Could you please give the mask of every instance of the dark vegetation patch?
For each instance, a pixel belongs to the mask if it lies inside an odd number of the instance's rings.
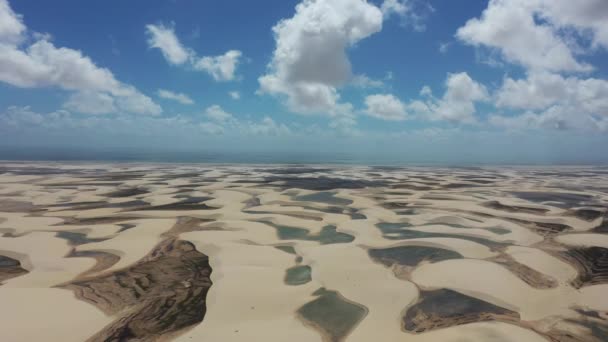
[[[59,286],[72,290],[79,299],[94,305],[108,315],[116,315],[117,319],[90,338],[90,341],[124,341],[133,340],[140,341],[156,339],[176,332],[199,323],[203,320],[206,312],[206,295],[212,284],[210,279],[211,269],[207,256],[197,251],[193,243],[174,239],[168,239],[159,244],[145,257],[133,266],[105,275],[81,279]]]
[[[6,256],[0,255],[0,285],[5,281],[9,279],[17,277],[28,273],[28,271],[22,268],[20,261],[11,258]]]
[[[578,277],[572,281],[572,285],[576,288],[580,288],[585,286],[608,283],[608,249],[600,247],[587,247],[585,248],[572,248],[567,251],[559,253],[559,255],[578,270]]]
[[[432,291],[421,291],[420,298],[416,304],[409,308],[403,318],[403,326],[406,331],[417,333],[421,333],[438,329],[446,328],[464,324],[487,321],[498,321],[515,323],[519,321],[519,313],[495,305],[473,297],[467,296],[458,292],[447,289],[441,289]]]

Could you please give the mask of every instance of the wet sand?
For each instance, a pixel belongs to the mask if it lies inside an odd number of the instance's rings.
[[[11,341],[386,341],[608,341],[608,169],[597,167],[530,167],[462,168],[257,165],[116,164],[0,163],[0,329],[3,340]]]

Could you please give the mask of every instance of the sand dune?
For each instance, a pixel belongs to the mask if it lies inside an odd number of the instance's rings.
[[[404,168],[313,166],[98,164],[4,163],[0,183],[0,328],[6,341],[170,341],[481,341],[608,341],[608,174],[601,168],[438,168],[416,167]]]

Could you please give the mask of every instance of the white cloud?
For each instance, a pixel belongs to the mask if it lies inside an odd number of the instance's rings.
[[[419,94],[424,97],[431,97],[432,95],[432,89],[427,85],[426,85],[422,87]]]
[[[42,124],[45,120],[44,116],[31,110],[30,106],[20,107],[12,106],[7,108],[4,112],[0,112],[0,126],[9,127],[17,127],[34,125],[38,125]]]
[[[234,80],[237,67],[239,63],[239,59],[243,54],[237,50],[230,50],[223,55],[210,57],[203,57],[197,60],[193,65],[195,69],[205,71],[211,75],[216,81],[227,81]]]
[[[351,85],[361,88],[381,88],[386,86],[384,82],[381,80],[373,79],[364,74],[359,74],[361,75],[356,75],[352,77],[351,81]]]
[[[25,50],[21,50],[14,46],[0,46],[0,80],[18,87],[28,88],[54,86],[58,86],[67,90],[114,91],[122,86],[120,82],[116,80],[113,74],[107,69],[96,66],[89,57],[85,56],[79,51],[66,48],[57,48],[52,43],[45,40],[40,40],[32,44]]]
[[[89,91],[85,90],[72,93],[68,99],[63,105],[64,108],[74,112],[97,115],[98,114],[124,113],[143,114],[154,116],[158,115],[162,112],[160,107],[148,97],[140,93],[134,87],[125,87],[115,94],[101,91]]]
[[[80,92],[76,92],[72,94],[64,105],[65,108],[71,111],[87,114],[102,114],[113,113],[117,111],[114,99],[110,94],[100,92],[82,91]]]
[[[123,88],[119,94],[115,95],[115,100],[119,109],[125,112],[140,114],[147,114],[155,116],[161,114],[162,111],[160,106],[153,102],[151,98],[140,93],[132,85],[127,87]]]
[[[214,122],[194,117],[174,116],[164,117],[120,115],[108,116],[92,116],[74,115],[65,110],[61,110],[48,113],[37,113],[29,107],[10,107],[4,110],[0,110],[0,137],[13,137],[28,133],[32,133],[36,135],[50,133],[54,136],[69,137],[73,135],[86,136],[93,133],[96,137],[100,136],[115,138],[120,141],[121,137],[130,137],[137,136],[148,139],[148,143],[157,143],[158,137],[170,137],[178,140],[185,137],[202,137],[214,135],[226,135],[232,140],[240,139],[246,136],[289,136],[297,134],[285,124],[277,122],[269,117],[253,120],[241,121],[236,119],[225,122]],[[298,130],[311,131],[306,127],[299,127]],[[190,144],[192,139],[187,139]],[[304,136],[310,136],[309,132]]]
[[[444,100],[451,103],[460,102],[468,102],[479,101],[487,99],[488,95],[486,88],[481,84],[475,81],[465,72],[461,72],[448,74],[446,82],[447,91],[444,96]]]
[[[17,45],[24,39],[26,28],[22,21],[22,17],[13,12],[7,0],[0,0],[0,44]]]
[[[224,111],[222,107],[218,105],[212,105],[205,110],[205,116],[212,121],[218,123],[224,123],[229,122],[234,120],[234,119],[233,115],[225,111]]]
[[[568,106],[576,109],[572,114],[584,112],[596,115],[608,116],[608,81],[594,78],[582,79],[572,76],[566,78],[557,74],[543,72],[539,73],[531,73],[524,79],[515,80],[510,78],[505,79],[501,88],[496,92],[496,106],[520,109],[542,109],[555,105]]]
[[[471,20],[458,30],[457,37],[470,45],[489,47],[499,52],[504,60],[521,65],[526,69],[526,77],[519,79],[505,78],[502,85],[494,94],[494,104],[498,109],[505,108],[514,111],[525,111],[509,115],[494,114],[487,120],[492,125],[509,129],[559,129],[598,130],[605,129],[608,115],[608,80],[559,75],[560,72],[590,72],[594,67],[579,60],[579,56],[593,53],[600,48],[608,49],[608,2],[601,0],[491,0],[480,18]]]
[[[398,121],[405,120],[407,117],[405,106],[400,100],[393,95],[389,94],[376,94],[365,97],[366,108],[364,112],[368,115],[379,119],[393,121]]]
[[[410,9],[407,3],[407,0],[384,0],[380,8],[384,16],[390,16],[394,14],[401,16],[404,16]]]
[[[245,121],[237,119],[231,114],[225,111],[218,105],[212,105],[205,110],[205,117],[209,120],[200,124],[201,129],[207,134],[220,135],[229,133],[243,135],[275,136],[284,135],[288,135],[292,133],[290,129],[284,124],[277,123],[271,118],[266,116],[261,121]]]
[[[573,7],[579,6],[579,2],[574,3],[570,0],[491,0],[480,18],[471,19],[462,27],[458,29],[456,36],[465,43],[476,47],[481,46],[498,49],[507,61],[520,64],[527,68],[555,71],[588,71],[593,70],[591,66],[576,60],[575,55],[576,50],[562,34],[564,27],[555,25],[561,22],[559,18],[553,20],[557,11],[550,11],[549,8],[557,8],[557,3],[571,2]],[[598,2],[595,0],[585,0],[584,2]],[[546,21],[539,21],[539,17],[546,19]]]
[[[429,87],[423,87],[421,94],[429,98],[425,102],[421,101],[414,101],[407,106],[409,110],[424,118],[435,120],[447,121],[457,123],[474,123],[477,121],[474,116],[476,111],[475,104],[476,102],[488,100],[489,96],[486,88],[481,84],[475,81],[465,72],[449,74],[446,80],[446,91],[441,99],[434,99]]]
[[[592,36],[592,44],[597,47],[598,46],[608,49],[608,19],[608,2],[604,0],[579,0],[575,1],[567,0],[539,0],[540,15],[554,25],[558,27],[569,27],[577,30],[584,35],[590,33]]]
[[[426,27],[425,23],[426,19],[430,13],[434,12],[434,8],[428,3],[422,0],[384,0],[380,7],[383,15],[386,19],[390,18],[393,15],[400,17],[402,25],[406,26],[410,26],[416,31],[422,32],[426,30]]]
[[[240,93],[237,91],[230,91],[229,94],[230,97],[235,100],[239,100],[240,98]]]
[[[194,102],[190,97],[185,94],[181,93],[176,93],[168,90],[162,89],[157,90],[157,95],[162,98],[176,101],[182,104],[186,105],[190,105],[194,104]]]
[[[162,23],[157,25],[150,24],[146,26],[146,32],[148,35],[148,45],[152,48],[156,48],[160,49],[165,59],[171,64],[178,65],[183,64],[189,60],[191,52],[181,44],[174,31],[174,26],[166,26]]]
[[[236,50],[229,50],[225,54],[217,56],[206,56],[200,57],[191,49],[184,46],[175,33],[174,25],[168,26],[161,24],[156,25],[150,24],[146,26],[146,31],[148,35],[148,44],[150,48],[156,48],[160,49],[164,57],[170,64],[179,65],[187,64],[195,70],[207,72],[210,75],[217,81],[230,81],[236,79],[236,71],[243,52]]]
[[[275,95],[283,95],[287,97],[287,104],[291,110],[301,113],[325,113],[334,114],[339,103],[338,89],[352,78],[351,65],[346,53],[346,49],[361,40],[381,30],[382,26],[382,12],[375,6],[363,0],[305,0],[296,6],[296,13],[292,18],[282,20],[273,27],[276,44],[276,48],[267,74],[259,78],[260,92]]]
[[[491,124],[509,129],[544,128],[556,129],[605,130],[608,122],[608,81],[594,78],[582,79],[573,76],[567,77],[552,73],[544,72],[530,72],[526,78],[516,80],[506,77],[501,87],[495,94],[496,107],[520,110],[526,110],[523,114],[512,116],[494,115],[488,120]]]
[[[272,118],[268,117],[264,117],[260,122],[249,122],[241,126],[241,130],[242,130],[246,133],[255,135],[266,136],[275,136],[288,135],[292,133],[290,129],[285,125],[276,123]]]
[[[99,67],[88,57],[83,55],[82,52],[68,48],[58,48],[48,41],[49,36],[31,34],[31,39],[38,39],[28,46],[19,46],[14,43],[22,39],[15,37],[27,35],[27,29],[21,22],[21,17],[16,15],[4,0],[0,5],[0,17],[2,21],[0,29],[0,81],[23,88],[58,87],[70,91],[85,92],[90,95],[88,100],[91,100],[92,93],[100,93],[99,98],[113,97],[115,102],[119,102],[124,110],[139,114],[159,115],[163,110],[149,98],[138,91],[132,86],[119,82],[108,69]],[[77,93],[65,104],[76,107],[77,98],[85,96]],[[86,112],[99,112],[99,109],[86,109]],[[106,109],[108,101],[104,101]]]
[[[587,114],[571,115],[577,112],[576,108],[564,106],[554,106],[537,113],[529,111],[515,116],[493,115],[488,118],[488,123],[494,126],[512,131],[532,130],[539,129],[562,130],[597,131],[607,131],[608,127],[608,119],[600,119]]]

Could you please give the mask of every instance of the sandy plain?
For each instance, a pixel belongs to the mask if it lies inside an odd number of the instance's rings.
[[[78,164],[5,162],[0,165],[0,335],[2,341],[524,341],[607,341],[608,333],[608,167],[488,167],[480,168],[309,166],[296,165]]]

